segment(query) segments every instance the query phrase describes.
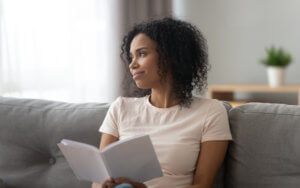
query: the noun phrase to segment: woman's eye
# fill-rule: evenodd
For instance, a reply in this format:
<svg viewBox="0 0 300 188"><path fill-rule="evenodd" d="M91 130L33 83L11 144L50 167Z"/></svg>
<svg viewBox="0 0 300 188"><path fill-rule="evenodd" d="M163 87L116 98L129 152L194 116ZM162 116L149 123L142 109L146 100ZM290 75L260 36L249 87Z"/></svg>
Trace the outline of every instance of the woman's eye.
<svg viewBox="0 0 300 188"><path fill-rule="evenodd" d="M146 53L142 52L140 52L140 56L143 57L147 56L146 55Z"/></svg>

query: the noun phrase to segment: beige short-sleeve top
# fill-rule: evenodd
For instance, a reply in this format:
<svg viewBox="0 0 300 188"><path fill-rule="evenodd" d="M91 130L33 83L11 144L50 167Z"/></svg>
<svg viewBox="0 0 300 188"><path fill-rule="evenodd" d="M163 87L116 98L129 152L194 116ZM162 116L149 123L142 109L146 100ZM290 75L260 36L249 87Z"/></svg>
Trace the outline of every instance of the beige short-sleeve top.
<svg viewBox="0 0 300 188"><path fill-rule="evenodd" d="M193 100L189 108L181 107L178 105L167 108L158 108L152 105L149 101L149 95L141 98L130 98L120 97L115 100L111 105L99 131L108 134L115 136L122 139L143 133L149 135L153 144L161 166L164 176L144 183L150 188L167 187L185 187L192 184L194 172L202 142L208 141L225 140L231 140L232 138L230 131L226 109L222 103L216 100L193 97Z"/></svg>

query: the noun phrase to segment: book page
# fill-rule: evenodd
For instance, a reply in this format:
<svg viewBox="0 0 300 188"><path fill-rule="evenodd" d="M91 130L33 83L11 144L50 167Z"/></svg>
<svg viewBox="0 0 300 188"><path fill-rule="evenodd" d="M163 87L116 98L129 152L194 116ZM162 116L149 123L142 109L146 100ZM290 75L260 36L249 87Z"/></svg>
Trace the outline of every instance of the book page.
<svg viewBox="0 0 300 188"><path fill-rule="evenodd" d="M162 171L155 152L151 141L149 135L139 135L134 137L122 140L115 142L103 149L102 154L103 158L110 173L111 177L115 178L118 177L125 177L131 180L140 182L144 182L154 178L162 176Z"/></svg>
<svg viewBox="0 0 300 188"><path fill-rule="evenodd" d="M69 140L63 139L58 145L58 146L64 155L77 178L81 180L84 180L94 182L103 183L109 176L100 153L99 149L91 145L86 144Z"/></svg>

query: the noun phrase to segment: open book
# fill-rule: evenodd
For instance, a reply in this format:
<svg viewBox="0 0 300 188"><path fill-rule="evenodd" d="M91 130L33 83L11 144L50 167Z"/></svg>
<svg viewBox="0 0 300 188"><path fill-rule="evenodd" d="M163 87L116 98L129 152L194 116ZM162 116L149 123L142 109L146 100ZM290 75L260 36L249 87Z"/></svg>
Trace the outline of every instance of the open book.
<svg viewBox="0 0 300 188"><path fill-rule="evenodd" d="M133 181L144 182L157 177L161 177L163 174L151 141L149 135L139 135L112 143L106 147L100 153L99 149L94 146L87 144L69 140L63 139L58 145L78 179L85 180L93 182L104 183L104 181L110 177L114 178L121 177L127 178Z"/></svg>

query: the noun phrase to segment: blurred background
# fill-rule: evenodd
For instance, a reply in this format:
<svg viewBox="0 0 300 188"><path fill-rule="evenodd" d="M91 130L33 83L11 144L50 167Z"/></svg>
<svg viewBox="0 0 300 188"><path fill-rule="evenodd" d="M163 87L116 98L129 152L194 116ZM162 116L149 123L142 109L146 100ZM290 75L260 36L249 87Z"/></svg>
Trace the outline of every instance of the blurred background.
<svg viewBox="0 0 300 188"><path fill-rule="evenodd" d="M243 91L235 93L235 101L251 101L274 102L290 104L297 104L300 92L297 88L300 83L300 66L299 62L300 54L300 13L300 0L294 0L142 0L0 0L0 95L13 97L34 98L72 102L110 102L123 93L122 84L124 66L120 58L120 47L123 36L134 24L153 18L159 18L170 16L190 22L198 27L207 39L209 52L209 61L211 65L208 82L209 86L220 85L268 85L266 67L259 62L266 55L265 48L272 45L281 47L291 54L293 61L286 69L285 76L285 85L294 85L292 92L263 92L269 90L263 90L259 92Z"/></svg>

